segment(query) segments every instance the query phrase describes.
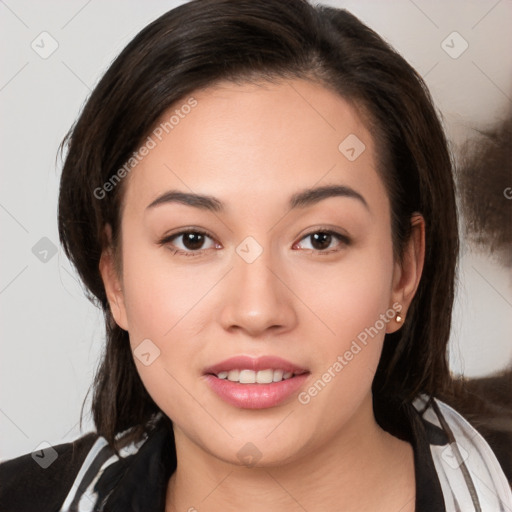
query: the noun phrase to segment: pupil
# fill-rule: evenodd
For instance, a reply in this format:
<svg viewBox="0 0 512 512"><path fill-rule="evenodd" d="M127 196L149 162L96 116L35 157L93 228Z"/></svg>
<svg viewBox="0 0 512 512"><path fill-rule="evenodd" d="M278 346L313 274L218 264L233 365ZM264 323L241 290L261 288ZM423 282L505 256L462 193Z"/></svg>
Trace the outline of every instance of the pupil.
<svg viewBox="0 0 512 512"><path fill-rule="evenodd" d="M313 245L316 249L321 250L327 248L330 244L331 239L331 235L327 233L316 233L312 235L313 241ZM315 247L315 243L319 243L318 242L320 243L321 247Z"/></svg>
<svg viewBox="0 0 512 512"><path fill-rule="evenodd" d="M192 250L194 249L198 249L202 246L204 235L203 235L199 233L189 233L185 235L184 240L184 244L187 248L188 249Z"/></svg>

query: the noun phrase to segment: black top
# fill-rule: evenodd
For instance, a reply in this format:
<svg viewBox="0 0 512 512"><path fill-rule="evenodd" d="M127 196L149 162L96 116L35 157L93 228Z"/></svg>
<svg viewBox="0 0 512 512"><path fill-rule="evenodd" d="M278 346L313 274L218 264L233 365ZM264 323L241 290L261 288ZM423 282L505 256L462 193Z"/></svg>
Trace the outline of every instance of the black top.
<svg viewBox="0 0 512 512"><path fill-rule="evenodd" d="M156 416L147 437L133 445L118 459L104 439L93 433L86 434L73 442L59 445L37 453L27 454L0 464L0 511L5 512L20 512L31 511L46 512L91 510L106 512L164 512L167 486L170 477L176 468L176 454L171 421L161 413ZM416 512L440 512L458 510L463 512L507 510L509 495L499 487L506 479L495 466L486 470L495 472L497 502L504 504L503 508L480 508L481 494L476 478L471 479L463 494L459 488L447 490L446 477L457 474L460 481L461 469L474 473L470 465L461 462L460 467L448 469L440 480L440 470L434 462L437 450L450 445L453 434L460 425L447 416L438 421L425 419L425 411L433 411L431 400L418 400L413 404L400 405L389 403L375 407L375 417L383 428L394 435L411 443L413 448L416 484ZM50 455L52 449L58 454L56 460L44 470L38 461ZM492 462L494 456L484 441L478 440L478 450L489 450L483 454ZM448 493L452 493L456 508L445 507ZM458 414L445 404L436 400L445 413ZM473 439L478 433L468 430ZM437 414L441 414L437 405Z"/></svg>

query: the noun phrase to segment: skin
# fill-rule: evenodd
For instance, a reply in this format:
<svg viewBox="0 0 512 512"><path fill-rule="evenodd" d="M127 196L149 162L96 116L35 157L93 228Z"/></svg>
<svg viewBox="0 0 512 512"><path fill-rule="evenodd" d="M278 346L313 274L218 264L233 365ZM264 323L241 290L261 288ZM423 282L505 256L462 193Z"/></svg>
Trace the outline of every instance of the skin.
<svg viewBox="0 0 512 512"><path fill-rule="evenodd" d="M401 264L393 259L389 199L377 170L373 138L355 109L340 96L318 84L300 79L271 83L236 85L224 82L193 94L199 104L126 177L122 218L121 273L116 273L112 250L105 248L100 266L112 312L118 325L129 332L132 349L149 338L161 353L148 367L134 359L143 382L155 402L173 421L179 464L169 483L166 511L268 510L291 511L307 510L414 511L415 488L412 446L384 431L374 419L371 398L371 385L380 356L385 333L399 329L401 324L392 319L306 406L298 402L296 394L278 406L262 410L239 409L221 400L204 382L203 369L234 355L277 355L311 371L303 390L319 379L350 346L352 341L398 301L405 316L418 285L424 260L424 221L417 217ZM330 197L307 207L290 210L287 203L292 194L309 187L335 184L347 185L363 196L368 206L352 197ZM226 204L224 213L213 213L175 202L147 208L161 193L172 189L214 196ZM208 232L199 256L176 255L172 250L193 251L182 236L160 246L163 236L198 228ZM351 238L348 244L334 237L323 246L337 250L324 255L309 235L327 227ZM367 148L355 161L349 161L337 148L349 134L356 134ZM264 249L261 255L249 264L234 250L249 235ZM262 453L255 467L246 467L236 454L249 441Z"/></svg>

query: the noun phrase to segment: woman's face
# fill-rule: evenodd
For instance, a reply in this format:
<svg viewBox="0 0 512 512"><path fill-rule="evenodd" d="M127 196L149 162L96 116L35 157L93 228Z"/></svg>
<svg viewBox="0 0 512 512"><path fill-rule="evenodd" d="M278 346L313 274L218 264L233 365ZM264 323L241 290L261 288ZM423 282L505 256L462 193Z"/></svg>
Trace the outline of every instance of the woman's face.
<svg viewBox="0 0 512 512"><path fill-rule="evenodd" d="M119 326L128 331L137 369L153 401L173 420L177 443L186 443L225 461L242 464L250 460L264 466L297 460L340 438L360 435L372 421L371 388L385 333L400 328L394 317L398 302L407 309L421 270L412 256L403 267L393 261L389 198L376 169L376 156L371 134L348 102L319 85L297 79L277 84L248 85L220 84L193 94L197 104L191 108L181 108L187 100L175 105L161 120L176 119L150 134L149 150L127 177L122 218L122 274L117 280L109 253L104 253L101 268L113 313ZM238 355L249 359L223 363ZM330 193L312 191L335 186Z"/></svg>

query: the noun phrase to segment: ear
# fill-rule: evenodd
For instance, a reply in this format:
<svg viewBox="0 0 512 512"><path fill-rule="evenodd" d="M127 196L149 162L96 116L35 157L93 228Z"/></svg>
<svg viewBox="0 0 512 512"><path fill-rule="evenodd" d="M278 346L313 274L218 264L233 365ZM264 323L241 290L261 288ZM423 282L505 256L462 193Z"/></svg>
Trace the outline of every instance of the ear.
<svg viewBox="0 0 512 512"><path fill-rule="evenodd" d="M400 314L405 321L407 312L418 287L422 273L425 255L425 221L422 215L416 214L411 217L411 232L409 240L404 248L403 257L401 262L397 261L394 265L391 301L394 309L397 311L396 305L401 305ZM388 323L386 332L391 333L396 331L401 327L402 323L394 321Z"/></svg>
<svg viewBox="0 0 512 512"><path fill-rule="evenodd" d="M114 253L112 243L112 237L111 226L107 224L104 231L106 242L100 258L99 268L112 314L117 325L123 329L128 331L128 325L121 279L116 269Z"/></svg>

